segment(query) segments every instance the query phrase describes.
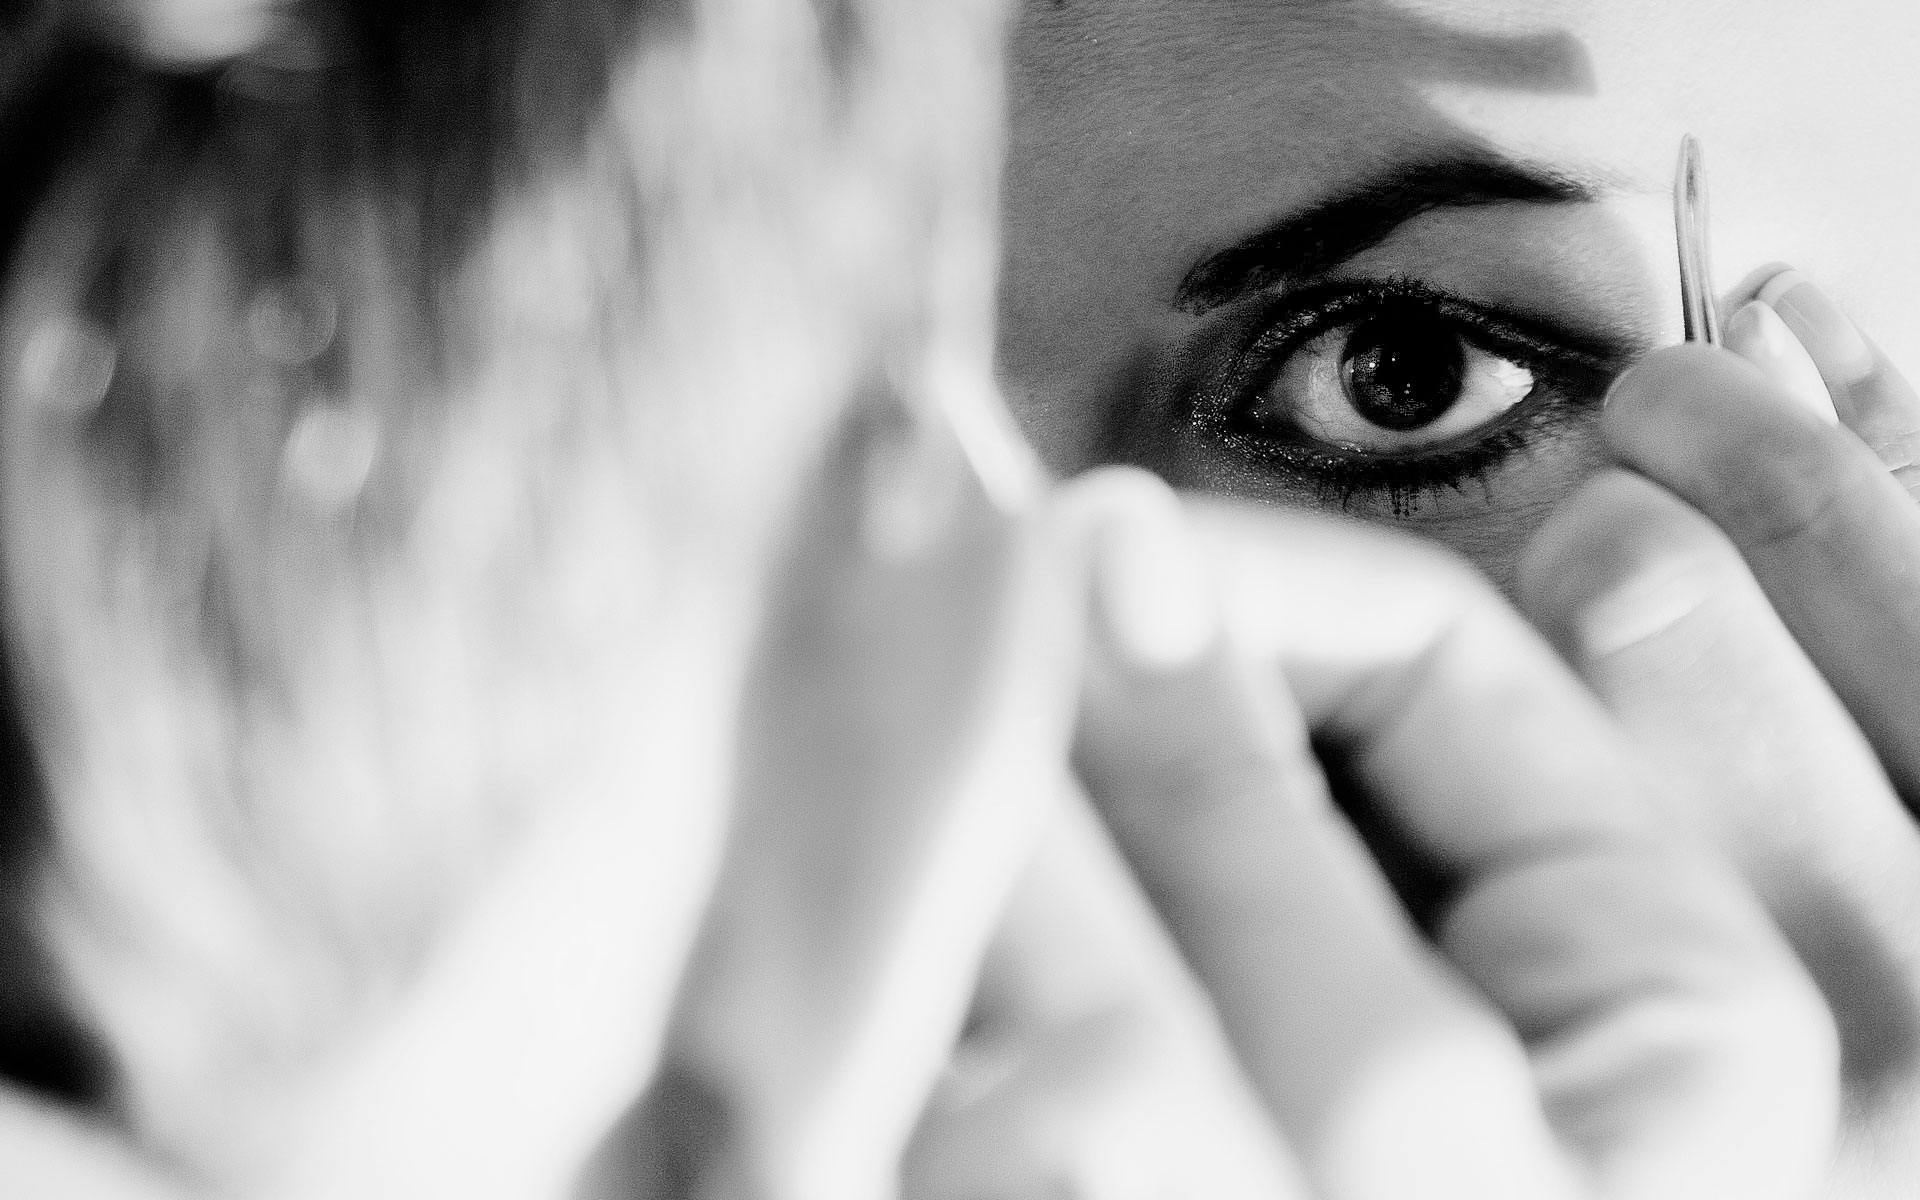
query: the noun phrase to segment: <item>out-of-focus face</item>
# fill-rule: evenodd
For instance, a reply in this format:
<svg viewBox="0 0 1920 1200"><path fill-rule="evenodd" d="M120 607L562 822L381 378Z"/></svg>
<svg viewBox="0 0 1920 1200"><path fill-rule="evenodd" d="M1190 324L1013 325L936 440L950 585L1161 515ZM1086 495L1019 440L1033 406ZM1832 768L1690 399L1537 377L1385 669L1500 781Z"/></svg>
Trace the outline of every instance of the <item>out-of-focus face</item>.
<svg viewBox="0 0 1920 1200"><path fill-rule="evenodd" d="M928 378L989 385L1000 14L995 0L931 8L770 0L380 6L176 1L68 27L107 6L42 6L0 19L0 321L0 597L4 597L0 769L37 775L35 794L0 798L0 859L36 867L0 880L0 1093L19 1017L10 936L25 906L58 969L58 1002L109 1050L115 1110L145 1146L242 1194L309 1128L312 1088L398 1009L433 1037L391 1036L400 1054L485 1066L512 1088L464 1087L459 1071L420 1070L445 1102L425 1102L375 1059L367 1103L334 1106L406 1160L433 1161L440 1130L461 1138L461 1169L512 1195L541 1195L487 1156L541 1160L543 1130L595 1131L575 1110L645 1078L633 1045L658 1033L727 836L741 702L779 559L809 520L824 447L880 379L917 405ZM528 933L533 959L500 950L510 987L470 973L470 914L482 903ZM422 974L444 969L461 1018L418 1017ZM494 1052L507 1043L552 1084L555 1104ZM29 803L45 812L45 845L21 846ZM557 892L520 882L557 858ZM16 698L29 755L6 744ZM129 40L109 56L78 47L108 34ZM592 978L548 966L555 944ZM379 1155L313 1154L349 1170ZM609 855L596 877L578 845Z"/></svg>
<svg viewBox="0 0 1920 1200"><path fill-rule="evenodd" d="M1908 122L1920 109L1920 7L1889 0L1811 6L1778 2L1613 0L1033 0L1014 34L1000 362L1030 434L1061 471L1119 457L1152 466L1185 485L1401 522L1455 545L1503 580L1531 529L1595 464L1594 426L1608 379L1637 354L1681 336L1669 192L1679 139L1692 131L1705 145L1720 290L1772 259L1790 261L1828 288L1899 361L1920 363L1920 248L1912 208L1920 155Z"/></svg>

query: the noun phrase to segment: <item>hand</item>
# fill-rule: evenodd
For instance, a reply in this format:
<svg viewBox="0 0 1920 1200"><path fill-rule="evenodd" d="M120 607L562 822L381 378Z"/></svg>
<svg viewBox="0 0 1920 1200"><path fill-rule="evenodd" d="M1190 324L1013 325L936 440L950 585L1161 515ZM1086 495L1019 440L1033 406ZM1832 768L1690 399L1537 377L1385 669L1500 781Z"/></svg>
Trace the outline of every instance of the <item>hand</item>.
<svg viewBox="0 0 1920 1200"><path fill-rule="evenodd" d="M898 402L880 396L854 414L815 475L784 563L773 579L740 724L736 810L722 860L719 815L664 778L657 793L620 789L557 805L524 823L401 993L364 1020L315 1070L286 1071L286 1139L215 1190L269 1200L436 1195L510 1198L633 1195L667 1164L649 1158L648 1121L701 1087L718 1100L702 1133L720 1142L720 1169L699 1182L716 1196L735 1188L774 1198L886 1193L900 1149L962 1017L983 945L1050 816L1063 774L1078 668L1077 589L1039 519L1012 519L991 505L939 425L914 421ZM170 1183L114 1143L26 1105L0 1108L0 1179L84 1183L83 1196L166 1196ZM653 1071L677 993L681 1016L668 1069ZM704 908L709 918L693 970L681 977ZM732 735L699 725L688 739Z"/></svg>
<svg viewBox="0 0 1920 1200"><path fill-rule="evenodd" d="M71 1200L186 1200L186 1193L106 1130L92 1127L59 1107L9 1087L0 1087L0 1171L15 1194Z"/></svg>
<svg viewBox="0 0 1920 1200"><path fill-rule="evenodd" d="M1196 520L1217 561L1227 620L1223 631L1170 497L1144 477L1120 471L1075 484L1078 501L1095 512L1096 624L1077 759L1094 801L1211 1001L1241 1070L1302 1162L1313 1193L1332 1198L1431 1195L1591 1196L1801 1195L1821 1168L1834 1121L1832 1033L1817 998L1750 899L1710 861L1673 850L1617 734L1573 681L1475 576L1427 549L1295 515L1208 508ZM1351 830L1331 809L1305 737L1308 729L1345 743L1365 780L1416 845L1456 880L1436 952L1422 942ZM1011 1072L1004 1112L1055 1115L1043 1071ZM1227 1195L1299 1195L1306 1183L1250 1169ZM1090 1194L1222 1194L1137 1171L1135 1192L1088 1188ZM1149 1135L1107 1149L1124 1163L1156 1162ZM1059 1174L1076 1182L1112 1174L1069 1161ZM1236 1132L1218 1136L1252 1164L1262 1155ZM1276 683L1281 670L1298 690L1300 709Z"/></svg>
<svg viewBox="0 0 1920 1200"><path fill-rule="evenodd" d="M1840 1196L1911 1195L1920 1182L1920 841L1908 808L1920 795L1920 516L1908 492L1920 443L1920 403L1899 374L1818 290L1792 276L1767 288L1779 316L1747 313L1747 356L1687 345L1655 353L1623 376L1609 396L1602 426L1608 447L1626 468L1595 478L1542 528L1521 569L1524 606L1593 686L1651 759L1684 785L1669 792L1677 816L1704 840L1727 851L1756 888L1825 992L1842 1034L1847 1122L1830 1186ZM1813 360L1842 424L1837 426L1797 398L1791 383L1796 341Z"/></svg>
<svg viewBox="0 0 1920 1200"><path fill-rule="evenodd" d="M775 1200L877 1200L893 1191L899 1156L959 1030L988 939L1053 816L1061 789L1079 666L1078 557L1058 541L1038 507L1013 515L996 506L945 423L881 395L857 412L828 456L774 589L741 720L737 813L708 926L681 1000L675 1059L717 1092L729 1128L707 1195L753 1194Z"/></svg>
<svg viewBox="0 0 1920 1200"><path fill-rule="evenodd" d="M1083 796L1075 795L1061 809L1014 896L986 961L966 1034L924 1113L904 1165L902 1195L910 1200L1047 1200L1065 1195L1092 1200L1288 1200L1310 1194L1298 1164L1232 1054L1210 1003Z"/></svg>

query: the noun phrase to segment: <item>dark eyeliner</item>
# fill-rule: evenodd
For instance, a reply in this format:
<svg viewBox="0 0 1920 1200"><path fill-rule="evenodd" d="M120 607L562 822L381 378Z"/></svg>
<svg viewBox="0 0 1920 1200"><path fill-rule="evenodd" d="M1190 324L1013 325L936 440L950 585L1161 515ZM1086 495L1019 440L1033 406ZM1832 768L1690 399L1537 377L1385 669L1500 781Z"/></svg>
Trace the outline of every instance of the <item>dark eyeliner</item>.
<svg viewBox="0 0 1920 1200"><path fill-rule="evenodd" d="M1267 465L1316 484L1325 500L1348 506L1361 493L1386 493L1396 515L1406 515L1420 494L1443 488L1459 489L1527 446L1535 436L1569 421L1600 398L1608 381L1624 366L1631 353L1605 338L1484 307L1409 279L1329 281L1265 296L1236 324L1247 332L1192 398L1190 416L1198 431L1254 463ZM1456 328L1462 338L1482 350L1513 361L1535 373L1535 392L1502 416L1454 440L1406 454L1367 453L1320 441L1301 431L1293 435L1255 426L1249 414L1291 355L1320 334L1396 307L1415 308Z"/></svg>

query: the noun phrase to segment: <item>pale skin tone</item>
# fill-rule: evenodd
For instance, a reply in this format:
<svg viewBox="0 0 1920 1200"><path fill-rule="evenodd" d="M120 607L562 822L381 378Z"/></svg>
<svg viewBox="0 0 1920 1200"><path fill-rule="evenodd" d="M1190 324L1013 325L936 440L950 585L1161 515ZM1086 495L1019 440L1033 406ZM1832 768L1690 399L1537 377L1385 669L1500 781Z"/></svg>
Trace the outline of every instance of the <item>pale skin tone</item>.
<svg viewBox="0 0 1920 1200"><path fill-rule="evenodd" d="M1491 311L1599 342L1609 375L1641 352L1680 337L1668 190L1679 136L1691 130L1706 146L1720 287L1773 259L1793 262L1821 282L1903 363L1920 354L1920 301L1907 283L1920 269L1906 202L1920 170L1902 123L1920 100L1910 63L1920 17L1906 4L1580 3L1479 0L1464 4L1131 0L1025 4L1014 42L1000 361L1026 428L1049 461L1065 472L1109 458L1115 426L1131 431L1128 455L1185 485L1290 503L1328 503L1369 518L1392 519L1390 495L1261 461L1192 426L1189 363L1226 352L1258 298L1239 297L1201 314L1182 310L1179 285L1196 264L1268 226L1414 165L1479 153L1551 172L1593 193L1593 200L1442 207L1414 217L1326 273L1340 279L1410 278ZM1507 585L1529 530L1601 460L1594 424L1602 386L1574 384L1540 409L1514 454L1483 469L1417 489L1405 524L1447 542Z"/></svg>
<svg viewBox="0 0 1920 1200"><path fill-rule="evenodd" d="M1656 758L1692 782L1693 801L1682 810L1698 834L1727 848L1759 890L1826 989L1842 1033L1849 1120L1830 1184L1836 1196L1903 1195L1920 1172L1912 1119L1920 1093L1913 1038L1920 977L1913 954L1920 910L1920 846L1911 815L1914 701L1906 667L1920 656L1913 628L1916 509L1896 475L1908 462L1907 440L1885 431L1920 427L1914 392L1882 358L1837 356L1829 339L1818 356L1846 423L1839 430L1810 417L1743 363L1686 348L1656 355L1624 379L1603 427L1610 450L1639 476L1613 472L1597 478L1543 529L1522 572L1527 604Z"/></svg>
<svg viewBox="0 0 1920 1200"><path fill-rule="evenodd" d="M1475 483L1435 490L1400 509L1363 491L1343 497L1352 512L1413 527L1464 552L1520 598L1651 753L1685 783L1675 815L1741 864L1825 988L1844 1035L1849 1117L1829 1185L1834 1195L1907 1195L1920 1168L1913 1137L1915 945L1920 943L1920 844L1900 796L1913 797L1910 680L1920 647L1908 633L1915 572L1907 482L1920 415L1894 367L1920 349L1908 196L1917 165L1897 127L1917 103L1909 64L1917 18L1907 6L1554 4L1302 5L1029 5L1017 59L1002 362L1039 444L1064 464L1121 452L1193 487L1291 503L1327 502L1327 493L1177 419L1183 364L1241 330L1180 310L1179 285L1196 263L1398 161L1416 161L1467 138L1494 154L1562 171L1601 194L1590 203L1541 200L1425 212L1339 266L1333 276L1408 275L1473 301L1605 331L1631 358L1678 335L1665 190L1682 130L1704 139L1715 193L1714 235L1727 312L1752 295L1785 258L1821 281L1828 299L1775 305L1824 375L1845 429L1833 430L1716 356L1658 354L1628 376L1603 420L1598 389ZM1115 412L1145 414L1121 448L1111 438ZM1880 343L1868 352L1835 301Z"/></svg>
<svg viewBox="0 0 1920 1200"><path fill-rule="evenodd" d="M400 446L359 499L256 420L282 397L235 380L293 352L255 328L243 238L202 214L242 173L138 180L100 203L175 199L135 226L132 300L89 310L87 246L122 214L47 204L13 265L6 317L8 578L64 846L93 865L75 892L128 914L135 951L70 916L59 947L124 1070L105 1134L83 1137L64 1113L21 1112L12 1149L98 1194L565 1195L597 1173L617 1118L647 1084L701 915L718 952L688 981L694 1014L744 1012L764 1051L690 1027L678 1045L732 1106L731 1168L776 1197L880 1193L967 1001L976 960L1033 852L1050 862L1045 805L1008 804L1077 770L1115 845L1081 814L1063 854L1091 867L1094 917L1132 896L1134 923L1104 964L1153 961L1117 993L1153 980L1248 1159L1232 1180L1253 1196L1400 1195L1385 1158L1477 1196L1791 1195L1817 1174L1833 1127L1833 1032L1807 978L1740 886L1708 856L1676 846L1617 729L1480 579L1421 548L1232 511L1200 516L1195 540L1161 485L1124 473L1011 503L956 446L944 388L988 392L985 181L993 140L966 119L992 106L954 38L995 42L990 22L871 24L876 83L846 115L801 47L818 32L800 9L713 7L711 28L631 76L600 135L654 149L687 110L660 101L749 62L780 87L728 92L704 136L766 157L740 193L736 159L694 136L666 180L661 254L630 273L583 229L623 246L626 158L589 154L487 215L453 309L448 378L424 377L393 328L409 316L366 245L323 237L307 268L338 288L355 367L343 406L370 405ZM1435 956L1326 806L1307 731L1348 739L1372 785L1461 884ZM124 379L164 378L194 467L155 494L116 491L138 438L88 437L87 356L37 337L50 313L116 339ZM194 888L260 864L199 830L204 767L329 905L257 946L245 934L272 897L244 895L209 927ZM345 1022L268 950L387 929L392 891L426 872L438 890L401 947L348 945L318 963L356 1018ZM190 716L195 680L247 668L200 658L207 623L269 662L258 711L232 696L242 763ZM727 399L752 431L712 461L671 455L671 429ZM175 577L205 540L240 562L231 612L213 579ZM373 826L378 851L325 843L342 814L390 820L419 804L424 825ZM1338 616L1382 590L1382 570L1407 588L1357 643ZM841 119L877 145L935 157L839 156ZM873 373L855 356L871 321L900 340ZM905 533L874 518L905 491L930 517ZM520 818L498 835L462 806L487 800ZM310 1030L277 1004L280 987L320 1005ZM746 246L759 286L720 288ZM900 221L838 220L862 196ZM909 454L860 439L904 423ZM320 234L366 229L317 203ZM697 512L690 528L658 517L662 495ZM1764 1155L1722 1151L1762 1128ZM1644 1036L1678 1013L1684 1037ZM1217 588L1191 568L1217 553ZM769 365L741 346L793 351Z"/></svg>

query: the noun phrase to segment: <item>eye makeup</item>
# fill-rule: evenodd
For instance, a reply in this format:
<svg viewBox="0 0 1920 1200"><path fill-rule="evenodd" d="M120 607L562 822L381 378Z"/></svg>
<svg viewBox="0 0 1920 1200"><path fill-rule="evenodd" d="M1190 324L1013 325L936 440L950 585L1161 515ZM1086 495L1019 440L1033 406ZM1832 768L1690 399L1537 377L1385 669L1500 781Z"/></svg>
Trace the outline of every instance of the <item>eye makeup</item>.
<svg viewBox="0 0 1920 1200"><path fill-rule="evenodd" d="M1516 454L1596 407L1608 381L1622 364L1624 349L1589 334L1472 301L1411 278L1329 280L1263 297L1239 326L1250 333L1230 341L1221 366L1192 394L1190 416L1198 434L1249 463L1311 487L1322 503L1348 508L1362 495L1381 497L1396 518L1411 515L1423 495L1445 489L1460 491ZM1395 322L1447 332L1464 346L1515 365L1533 377L1527 397L1481 425L1418 447L1387 451L1317 438L1281 404L1268 403L1268 393L1291 359L1316 338L1344 329Z"/></svg>

